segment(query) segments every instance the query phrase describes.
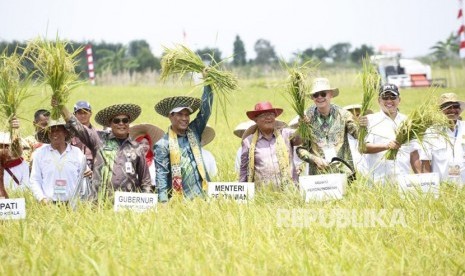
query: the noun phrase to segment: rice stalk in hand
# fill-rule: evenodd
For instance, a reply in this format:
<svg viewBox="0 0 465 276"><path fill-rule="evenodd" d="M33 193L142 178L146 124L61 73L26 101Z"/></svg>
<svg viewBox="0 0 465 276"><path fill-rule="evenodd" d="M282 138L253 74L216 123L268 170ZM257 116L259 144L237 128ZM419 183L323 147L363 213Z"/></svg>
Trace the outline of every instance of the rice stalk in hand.
<svg viewBox="0 0 465 276"><path fill-rule="evenodd" d="M77 59L83 48L81 47L75 50L68 51L69 45L68 43L57 38L54 42L41 39L37 39L29 43L26 49L26 52L36 68L42 81L52 89L52 98L56 99L58 104L58 105L51 108L51 118L55 120L59 118L63 107L67 104L71 90L82 84L84 82L79 81L79 77L75 70L78 62Z"/></svg>
<svg viewBox="0 0 465 276"><path fill-rule="evenodd" d="M415 139L422 146L424 139L426 130L431 127L436 128L444 128L445 126L449 126L449 119L439 110L437 103L437 99L431 92L430 95L425 102L424 102L409 114L406 120L403 121L399 126L396 132L396 136L395 140L401 145L403 145ZM395 160L399 149L389 149L385 154L385 158L388 160Z"/></svg>
<svg viewBox="0 0 465 276"><path fill-rule="evenodd" d="M216 100L219 105L222 109L225 117L227 118L226 109L226 105L229 101L227 95L238 88L238 82L236 77L230 72L220 70L220 65L224 62L222 61L218 63L212 61L216 65L210 66L205 65L200 56L195 53L185 46L183 45L178 45L171 49L164 46L164 54L161 61L161 79L165 80L172 75L177 75L181 80L186 74L195 73L199 73L204 75L203 80L203 86L211 86L213 91L217 95Z"/></svg>
<svg viewBox="0 0 465 276"><path fill-rule="evenodd" d="M307 95L306 94L309 88L307 84L307 75L311 69L307 66L308 62L300 66L294 65L293 67L289 67L285 65L289 75L286 81L285 92L288 96L288 99L293 109L297 114L301 120L304 120L304 122L299 122L296 132L303 140L307 141L311 141L313 136L312 131L311 125L305 122L306 114L305 116L306 103Z"/></svg>
<svg viewBox="0 0 465 276"><path fill-rule="evenodd" d="M375 97L379 88L380 81L380 77L375 68L367 56L363 60L363 70L361 76L363 95L362 99L360 116L367 115L367 111L372 109L372 104ZM358 140L358 147L360 152L364 152L366 149L365 139L368 133L367 127L359 127Z"/></svg>
<svg viewBox="0 0 465 276"><path fill-rule="evenodd" d="M32 74L28 73L27 69L24 65L25 56L20 56L15 50L9 57L5 50L0 57L0 112L6 121L3 125L8 125L11 139L12 140L11 149L13 156L21 156L21 147L19 141L20 134L18 128L12 128L10 121L13 119L17 118L20 107L24 100L32 96L32 95L28 90L31 80Z"/></svg>

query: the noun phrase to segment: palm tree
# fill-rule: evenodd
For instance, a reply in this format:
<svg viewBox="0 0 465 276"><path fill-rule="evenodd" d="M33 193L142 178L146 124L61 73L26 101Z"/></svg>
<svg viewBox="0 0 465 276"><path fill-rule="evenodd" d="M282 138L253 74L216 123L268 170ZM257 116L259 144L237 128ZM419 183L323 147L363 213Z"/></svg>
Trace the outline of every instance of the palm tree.
<svg viewBox="0 0 465 276"><path fill-rule="evenodd" d="M126 47L122 47L115 51L106 49L102 49L98 50L96 54L103 57L98 60L98 65L103 71L110 70L113 74L117 74L126 71L130 71L138 66L136 59L128 56Z"/></svg>
<svg viewBox="0 0 465 276"><path fill-rule="evenodd" d="M431 54L435 61L439 63L441 67L446 67L450 65L452 61L459 59L459 49L458 36L451 33L449 37L444 41L438 41L435 45L430 48L433 52Z"/></svg>

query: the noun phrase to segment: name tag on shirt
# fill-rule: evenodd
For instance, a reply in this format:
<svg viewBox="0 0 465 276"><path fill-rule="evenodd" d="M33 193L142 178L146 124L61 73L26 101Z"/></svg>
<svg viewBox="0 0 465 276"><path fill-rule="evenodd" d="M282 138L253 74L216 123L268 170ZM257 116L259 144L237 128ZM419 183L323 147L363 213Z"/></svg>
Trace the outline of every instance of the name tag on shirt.
<svg viewBox="0 0 465 276"><path fill-rule="evenodd" d="M129 174L133 174L134 173L134 169L132 163L130 162L125 162L125 172Z"/></svg>
<svg viewBox="0 0 465 276"><path fill-rule="evenodd" d="M63 179L58 179L55 181L54 188L54 194L66 194L67 181Z"/></svg>

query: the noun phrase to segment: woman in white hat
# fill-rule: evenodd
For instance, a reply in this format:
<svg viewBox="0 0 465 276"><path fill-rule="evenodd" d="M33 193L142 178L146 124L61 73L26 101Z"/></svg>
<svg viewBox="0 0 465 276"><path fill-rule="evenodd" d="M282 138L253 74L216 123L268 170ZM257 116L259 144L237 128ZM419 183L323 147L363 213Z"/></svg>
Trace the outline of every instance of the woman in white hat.
<svg viewBox="0 0 465 276"><path fill-rule="evenodd" d="M207 145L213 140L216 134L214 129L210 126L207 125L201 136L201 150L203 158L205 164L205 168L210 178L214 177L217 175L218 171L216 163L216 160L214 156L211 152L204 148Z"/></svg>
<svg viewBox="0 0 465 276"><path fill-rule="evenodd" d="M253 125L255 125L255 122L252 120L248 120L250 121L245 121L238 124L234 130L233 132L235 136L242 139L243 134L247 129ZM236 153L235 166L235 170L237 174L238 176L240 172L241 155L242 151L242 146L239 146L239 147Z"/></svg>
<svg viewBox="0 0 465 276"><path fill-rule="evenodd" d="M350 113L336 105L331 104L331 100L339 94L339 89L331 87L328 79L324 78L316 78L313 82L312 90L310 96L314 103L306 112L306 120L313 130L314 140L310 141L304 141L304 146L298 148L297 151L299 157L310 164L309 169L309 175L313 175L331 173L335 173L333 169L329 165L335 156L346 161L349 165L353 167L352 156L349 145L348 138L349 134L355 137L358 137L358 127Z"/></svg>

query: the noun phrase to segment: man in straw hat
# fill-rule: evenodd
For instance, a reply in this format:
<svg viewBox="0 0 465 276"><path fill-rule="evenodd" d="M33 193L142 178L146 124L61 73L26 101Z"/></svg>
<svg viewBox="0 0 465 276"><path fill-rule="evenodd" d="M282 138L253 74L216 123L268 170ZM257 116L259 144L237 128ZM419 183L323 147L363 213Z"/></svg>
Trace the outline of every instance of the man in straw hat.
<svg viewBox="0 0 465 276"><path fill-rule="evenodd" d="M147 167L148 165L151 181L155 189L156 183L156 178L155 165L153 151L154 144L163 137L164 131L158 127L152 124L145 123L136 125L130 127L129 132L130 137L141 145L140 149L143 156L145 156Z"/></svg>
<svg viewBox="0 0 465 276"><path fill-rule="evenodd" d="M213 101L213 94L210 86L205 86L202 99L184 96L173 97L169 97L162 100L155 105L156 112L165 117L169 118L171 124L166 134L155 145L154 151L155 155L156 176L156 180L158 187L158 197L160 202L167 202L169 198L174 195L182 195L187 198L191 199L198 196L204 196L207 188L207 181L209 181L209 177L206 171L200 144L201 136L206 126L211 113L211 109ZM198 108L199 111L195 119L191 122L190 117Z"/></svg>
<svg viewBox="0 0 465 276"><path fill-rule="evenodd" d="M76 147L69 145L70 133L65 127L66 123L63 119L49 121L47 131L50 143L41 147L35 152L34 159L32 166L30 181L30 187L34 196L38 201L43 203L56 202L66 202L70 200L76 189L81 175L86 169L86 163L84 154Z"/></svg>
<svg viewBox="0 0 465 276"><path fill-rule="evenodd" d="M293 136L295 130L287 128L285 123L276 120L276 117L282 114L283 109L279 108L274 108L270 102L260 102L255 105L254 110L246 112L248 118L256 123L247 129L243 135L240 174L240 182L255 182L257 186L262 185L271 185L270 188L281 188L297 181L297 172L293 160L293 146L301 144L300 138Z"/></svg>
<svg viewBox="0 0 465 276"><path fill-rule="evenodd" d="M110 132L98 132L92 129L86 127L76 119L76 117L69 112L66 107L62 107L62 114L72 132L93 152L94 159L91 189L89 199L96 200L99 193L104 196L112 195L113 191L136 192L152 192L152 186L148 169L145 158L140 149L140 145L129 136L129 124L138 118L141 112L140 106L133 104L116 104L107 107L99 111L95 117L95 121L102 126L111 128ZM52 98L52 106L58 104Z"/></svg>
<svg viewBox="0 0 465 276"><path fill-rule="evenodd" d="M314 103L314 105L308 108L306 112L306 117L302 123L306 123L310 125L312 130L313 141L304 141L304 146L298 148L297 151L299 157L310 164L309 169L309 175L313 175L331 173L338 173L344 170L341 166L341 171L336 167L329 166L335 156L336 157L345 160L349 165L353 167L352 155L350 149L348 139L349 134L355 137L358 135L358 128L352 115L347 111L331 103L332 99L339 95L339 89L331 87L328 78L316 78L313 82L312 90L310 96Z"/></svg>
<svg viewBox="0 0 465 276"><path fill-rule="evenodd" d="M439 106L442 111L448 118L450 122L450 126L445 126L441 133L432 128L428 129L425 136L424 145L419 151L422 168L422 173L435 172L439 174L441 181L449 181L461 184L465 183L465 123L458 118L465 108L465 102L458 99L458 96L454 93L445 93L440 96Z"/></svg>
<svg viewBox="0 0 465 276"><path fill-rule="evenodd" d="M381 108L379 112L360 117L360 126L368 128L368 134L365 140L366 142L365 158L368 172L374 182L386 183L396 175L410 174L411 170L416 171L415 163L417 163L418 157L417 145L413 142L401 146L395 139L396 135L396 131L399 126L407 117L399 112L398 107L401 101L400 96L400 92L397 86L393 84L385 84L380 87L379 91L378 102ZM387 160L383 157L388 149L400 149L395 160Z"/></svg>
<svg viewBox="0 0 465 276"><path fill-rule="evenodd" d="M233 132L234 135L242 139L243 133L250 127L256 124L253 120L249 120L240 123L237 125ZM235 170L238 176L239 176L240 172L240 168L242 151L242 145L240 145L236 153L235 166Z"/></svg>

